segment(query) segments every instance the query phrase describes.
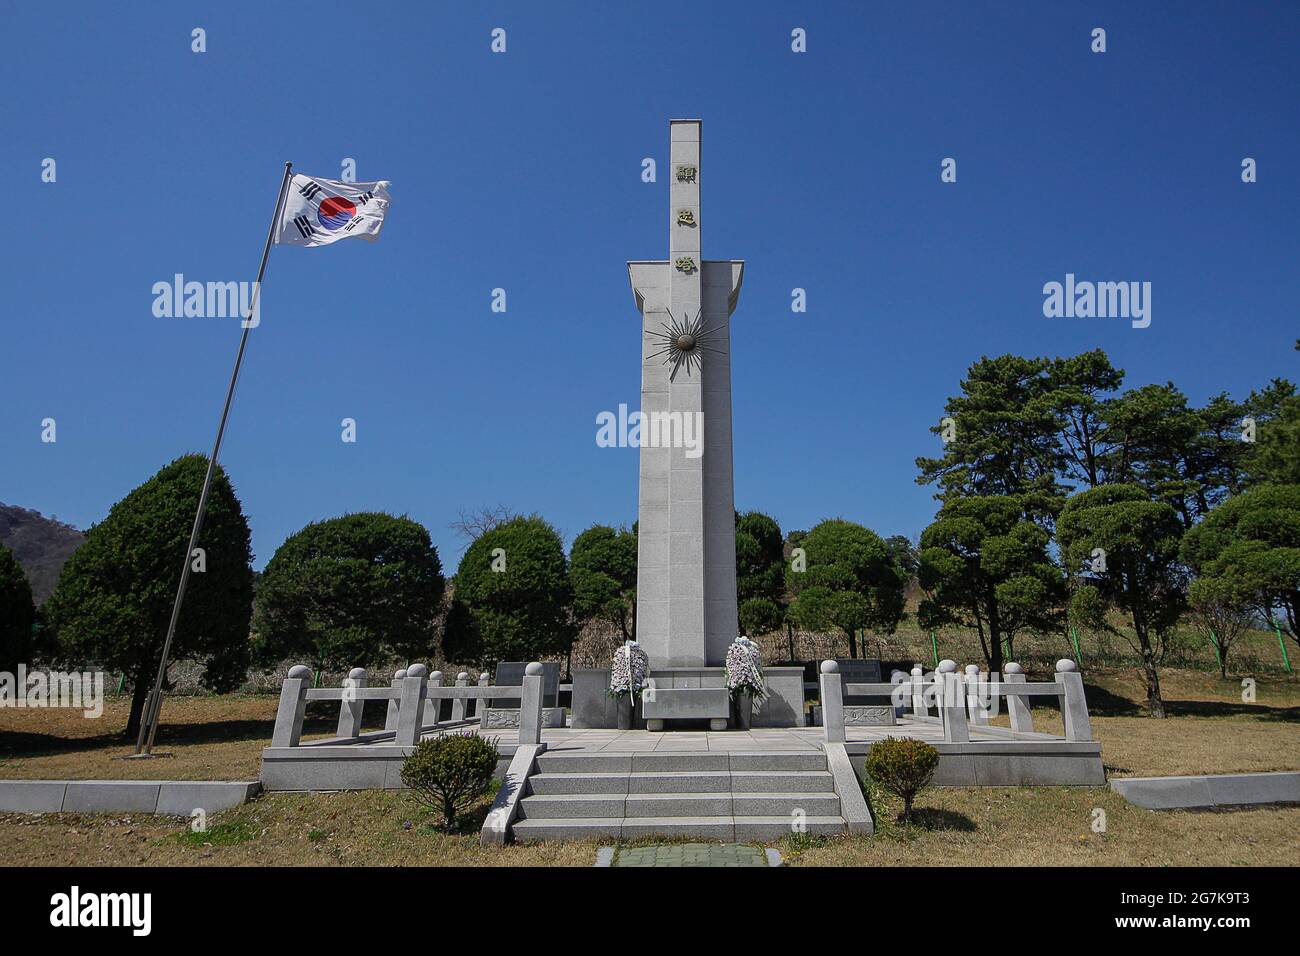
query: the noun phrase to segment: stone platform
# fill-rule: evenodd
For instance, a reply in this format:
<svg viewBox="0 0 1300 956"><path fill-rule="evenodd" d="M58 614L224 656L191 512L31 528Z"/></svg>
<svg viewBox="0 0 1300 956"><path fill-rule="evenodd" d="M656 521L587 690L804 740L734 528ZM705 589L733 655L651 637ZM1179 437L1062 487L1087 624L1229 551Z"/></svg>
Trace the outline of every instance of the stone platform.
<svg viewBox="0 0 1300 956"><path fill-rule="evenodd" d="M1034 786L1075 785L1100 786L1105 784L1098 742L1071 742L1049 734L1013 735L1001 727L970 727L970 742L946 743L940 723L900 717L894 726L847 726L845 748L858 776L863 776L863 763L872 744L888 737L925 740L940 752L940 762L933 783L938 786ZM823 752L823 741L821 728L755 728L750 731L628 731L568 728L542 731L542 740L550 754L760 752ZM513 748L514 742L506 733L499 738L498 748Z"/></svg>
<svg viewBox="0 0 1300 956"><path fill-rule="evenodd" d="M971 725L969 742L945 742L941 723L902 715L895 726L847 725L844 747L858 775L870 745L887 737L920 739L932 744L941 753L934 783L940 786L996 786L1105 785L1098 742L1073 742L1048 734L1014 734L1001 727ZM348 741L333 739L305 740L293 748L265 748L261 783L269 790L400 789L398 770L410 748L393 745L392 734L376 733ZM666 730L661 732L596 728L542 728L541 740L547 754L759 752L823 752L822 728L754 728L749 731ZM472 722L443 728L426 728L424 738L446 733L480 733L495 738L501 758L498 775L503 775L518 746L517 729L481 730Z"/></svg>

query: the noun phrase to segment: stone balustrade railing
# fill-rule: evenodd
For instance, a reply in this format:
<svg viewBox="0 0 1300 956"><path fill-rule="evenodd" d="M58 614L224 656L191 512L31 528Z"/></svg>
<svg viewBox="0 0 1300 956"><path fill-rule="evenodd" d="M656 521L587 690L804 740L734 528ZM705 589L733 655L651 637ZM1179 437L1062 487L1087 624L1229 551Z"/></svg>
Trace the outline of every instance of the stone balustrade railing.
<svg viewBox="0 0 1300 956"><path fill-rule="evenodd" d="M827 742L845 742L845 736L844 696L889 696L895 709L911 709L912 720L942 722L945 742L970 742L970 724L992 732L1008 733L1014 737L1035 733L1028 699L1035 696L1057 697L1064 724L1064 738L1069 741L1092 741L1092 736L1083 683L1074 661L1064 659L1057 662L1054 682L1028 682L1019 663L1007 663L1005 675L981 674L978 667L970 664L963 675L957 672L956 662L945 660L928 676L917 666L900 681L889 683L844 683L835 660L823 660L819 682L824 734ZM988 726L989 712L995 712L998 699L1005 699L1011 730ZM928 714L932 705L937 713L933 718Z"/></svg>
<svg viewBox="0 0 1300 956"><path fill-rule="evenodd" d="M340 701L336 738L352 741L360 737L364 701L385 699L388 703L385 732L394 734L393 743L404 746L415 746L426 727L426 702L432 702L432 725L436 725L441 700L452 700L451 721L465 721L468 701L515 697L521 700L518 743L539 744L542 721L542 665L534 662L527 665L522 686L489 685L489 674L481 674L476 685L469 685L469 675L462 671L451 685L444 685L442 672L429 672L426 665L417 663L396 672L388 686L367 686L367 673L361 668L353 669L341 688L311 688L311 669L302 664L292 667L283 683L271 747L299 747L307 702L315 700ZM484 703L477 704L480 714Z"/></svg>

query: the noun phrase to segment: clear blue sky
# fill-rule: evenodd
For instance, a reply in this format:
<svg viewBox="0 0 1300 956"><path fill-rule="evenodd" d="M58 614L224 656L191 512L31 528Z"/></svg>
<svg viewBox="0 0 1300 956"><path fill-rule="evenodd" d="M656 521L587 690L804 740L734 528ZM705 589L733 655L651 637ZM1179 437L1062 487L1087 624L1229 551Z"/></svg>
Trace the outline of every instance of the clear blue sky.
<svg viewBox="0 0 1300 956"><path fill-rule="evenodd" d="M427 525L452 571L462 544L448 526L460 509L497 504L547 517L570 539L588 525L636 519L637 451L596 447L596 413L639 402L638 321L624 260L665 257L668 118L704 119L704 256L747 260L745 284L733 323L736 507L771 512L787 531L840 515L885 533L917 534L933 517L932 489L915 485L914 457L937 450L930 428L969 364L983 354L1067 354L1102 346L1135 385L1172 379L1197 402L1222 389L1240 397L1277 375L1298 378L1300 129L1300 8L1293 4L846 3L512 4L6 3L0 163L10 200L0 244L4 313L0 368L0 498L86 527L172 457L209 448L239 330L235 320L154 318L151 287L178 272L198 281L253 279L284 160L302 172L337 179L344 156L357 159L359 180L392 180L392 208L380 242L274 250L223 457L252 524L257 567L305 522L363 509L405 512ZM1152 326L1136 331L1124 320L1044 319L1041 287L1069 271L1087 279L1152 281ZM957 158L958 183L940 183L940 159ZM807 288L808 313L790 313L791 288ZM1258 159L1259 183L1240 182L1240 161ZM358 443L340 442L341 418L358 420ZM1108 53L1089 52L1094 26L1108 30ZM42 418L58 420L58 443L40 443ZM791 28L807 29L808 53L790 52ZM659 183L639 179L644 156L658 159ZM492 288L508 290L508 313L489 311ZM508 53L492 55L489 32L506 28ZM190 52L192 28L207 29L207 53ZM42 158L57 159L57 183L40 182Z"/></svg>

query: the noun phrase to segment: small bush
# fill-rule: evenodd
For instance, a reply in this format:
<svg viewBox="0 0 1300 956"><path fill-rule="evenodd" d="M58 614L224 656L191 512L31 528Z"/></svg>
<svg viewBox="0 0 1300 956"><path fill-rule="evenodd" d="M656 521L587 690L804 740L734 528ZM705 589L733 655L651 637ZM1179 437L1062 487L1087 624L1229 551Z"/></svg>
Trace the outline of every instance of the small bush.
<svg viewBox="0 0 1300 956"><path fill-rule="evenodd" d="M449 830L454 828L457 815L489 791L498 760L495 738L487 740L473 734L455 734L422 740L404 762L401 771L401 779L423 805L432 810L441 810L444 826Z"/></svg>
<svg viewBox="0 0 1300 956"><path fill-rule="evenodd" d="M865 766L868 776L886 790L902 799L905 805L900 821L906 823L910 821L915 796L931 782L939 760L939 752L932 746L919 740L887 738L870 747Z"/></svg>

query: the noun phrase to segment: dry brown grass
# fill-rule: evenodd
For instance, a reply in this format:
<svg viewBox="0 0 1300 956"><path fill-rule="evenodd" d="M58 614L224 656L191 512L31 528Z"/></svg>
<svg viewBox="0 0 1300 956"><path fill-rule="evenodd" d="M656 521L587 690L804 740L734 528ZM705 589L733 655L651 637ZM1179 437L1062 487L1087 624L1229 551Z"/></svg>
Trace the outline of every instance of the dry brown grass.
<svg viewBox="0 0 1300 956"><path fill-rule="evenodd" d="M129 715L129 698L107 697L101 718L93 720L84 718L80 710L60 709L24 710L0 708L0 778L177 779L255 780L259 777L261 751L270 741L279 698L274 695L229 695L215 696L180 696L166 700L155 748L158 760L122 760L134 752L134 740L121 736ZM303 740L334 735L338 705L312 704L303 727ZM366 729L381 728L383 713L377 708L367 709Z"/></svg>
<svg viewBox="0 0 1300 956"><path fill-rule="evenodd" d="M64 709L23 710L0 708L0 778L188 779L257 780L261 750L269 741L277 703L276 696L228 696L177 697L166 701L156 749L173 757L141 761L113 759L133 753L135 742L120 735L127 722L129 697L107 697L102 717L87 720L80 711Z"/></svg>

